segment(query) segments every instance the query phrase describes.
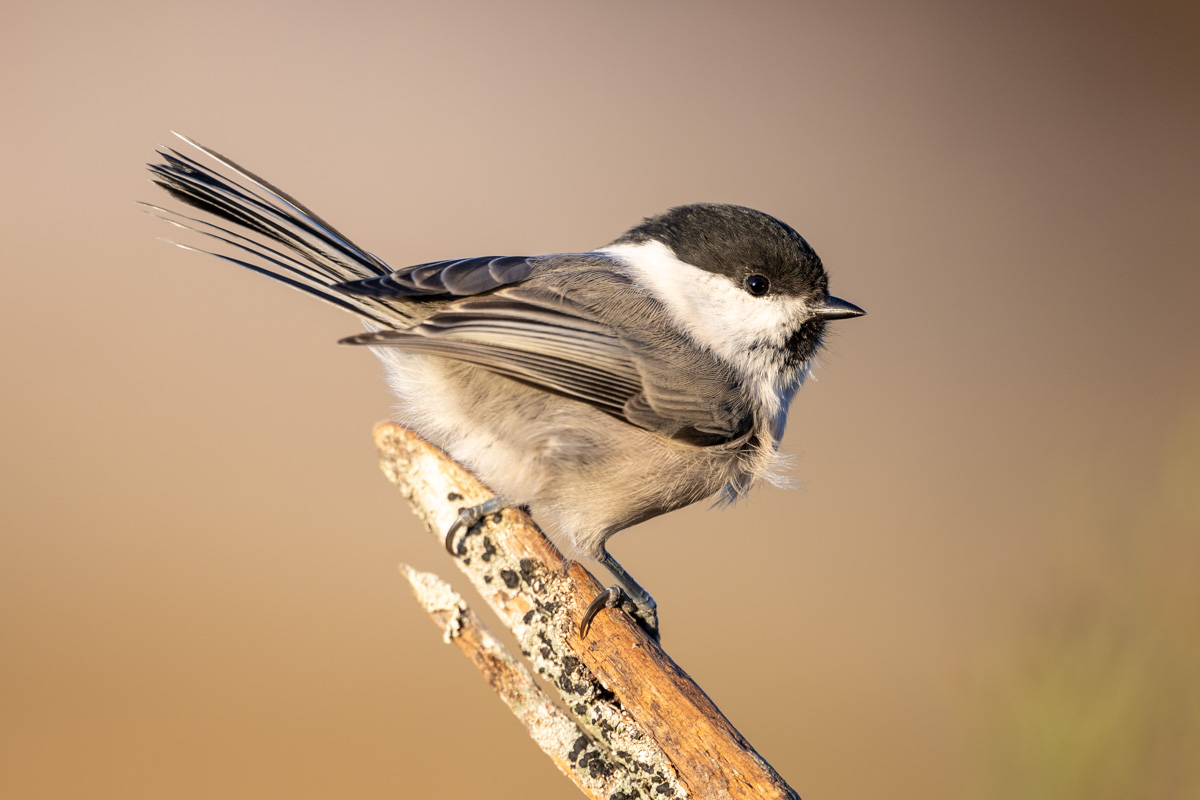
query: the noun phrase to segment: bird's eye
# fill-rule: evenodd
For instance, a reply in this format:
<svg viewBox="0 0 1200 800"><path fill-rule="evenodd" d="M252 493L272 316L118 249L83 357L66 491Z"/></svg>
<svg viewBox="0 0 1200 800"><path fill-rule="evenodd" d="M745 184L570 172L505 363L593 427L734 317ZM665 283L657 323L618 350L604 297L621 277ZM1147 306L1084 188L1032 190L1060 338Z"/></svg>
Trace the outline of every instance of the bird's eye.
<svg viewBox="0 0 1200 800"><path fill-rule="evenodd" d="M755 296L763 296L769 291L769 282L766 277L760 274L752 274L745 279L744 286L749 293Z"/></svg>

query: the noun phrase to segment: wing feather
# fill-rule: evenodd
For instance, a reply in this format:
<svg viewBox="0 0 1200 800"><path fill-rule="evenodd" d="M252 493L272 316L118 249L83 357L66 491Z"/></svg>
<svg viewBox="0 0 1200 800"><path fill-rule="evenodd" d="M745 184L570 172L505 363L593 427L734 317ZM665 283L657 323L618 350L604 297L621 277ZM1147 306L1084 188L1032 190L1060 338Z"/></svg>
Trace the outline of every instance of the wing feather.
<svg viewBox="0 0 1200 800"><path fill-rule="evenodd" d="M545 258L513 256L489 256L437 261L410 266L382 276L345 282L337 287L342 291L352 295L372 297L405 297L431 295L468 296L483 294L527 279Z"/></svg>
<svg viewBox="0 0 1200 800"><path fill-rule="evenodd" d="M642 378L626 346L611 328L588 317L585 311L557 298L536 300L526 291L521 298L501 293L466 299L444 308L416 326L401 330L380 330L344 339L342 343L378 346L390 346L457 359L582 400L621 417L627 402L642 390Z"/></svg>

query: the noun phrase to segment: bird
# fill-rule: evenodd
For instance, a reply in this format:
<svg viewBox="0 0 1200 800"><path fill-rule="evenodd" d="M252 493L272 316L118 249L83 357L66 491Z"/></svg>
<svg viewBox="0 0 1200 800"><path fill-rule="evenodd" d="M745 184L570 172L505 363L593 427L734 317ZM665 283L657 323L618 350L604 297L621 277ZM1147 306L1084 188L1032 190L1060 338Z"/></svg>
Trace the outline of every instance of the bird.
<svg viewBox="0 0 1200 800"><path fill-rule="evenodd" d="M779 445L792 400L811 369L831 321L860 317L866 311L829 293L827 272L813 248L792 227L765 213L738 205L694 202L645 219L605 246L577 252L447 259L392 269L285 192L206 146L175 134L208 161L174 148L158 148L159 162L148 164L153 182L205 218L145 202L148 212L215 243L211 249L173 242L255 271L361 317L367 330L340 340L342 344L368 347L381 359L397 403L398 420L472 470L496 494L492 500L462 510L446 536L447 549L456 555L455 534L503 507L522 507L563 535L573 548L602 564L617 581L594 598L583 616L579 635L586 637L594 616L606 608L623 608L657 641L659 630L656 600L607 551L611 536L640 522L711 497L723 505L742 497L759 481L781 483Z"/></svg>

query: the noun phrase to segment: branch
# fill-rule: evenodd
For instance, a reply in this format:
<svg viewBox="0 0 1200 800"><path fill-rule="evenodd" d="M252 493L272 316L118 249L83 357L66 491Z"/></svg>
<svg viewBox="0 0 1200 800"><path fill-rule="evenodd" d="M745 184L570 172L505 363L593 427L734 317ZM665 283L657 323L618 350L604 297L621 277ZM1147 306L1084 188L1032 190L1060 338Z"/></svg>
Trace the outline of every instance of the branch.
<svg viewBox="0 0 1200 800"><path fill-rule="evenodd" d="M540 689L530 671L504 648L452 588L434 574L417 571L407 565L401 565L401 571L409 581L419 602L443 632L445 641L456 645L478 668L487 682L526 727L539 747L551 757L557 767L588 796L597 800L606 800L622 790L615 782L593 778L585 763L577 770L581 746L589 740L569 716Z"/></svg>
<svg viewBox="0 0 1200 800"><path fill-rule="evenodd" d="M454 642L468 655L556 764L589 796L614 800L641 798L800 798L728 722L704 692L624 613L601 612L593 621L587 640L578 638L581 613L603 587L578 563L567 561L523 512L507 508L471 530L465 537L456 563L512 633L536 671L558 691L566 712L550 713L551 701L520 662L508 655L456 595L438 579L404 568L422 604ZM462 507L476 505L493 496L469 472L409 430L383 422L373 432L384 472L409 500L416 514L440 542Z"/></svg>

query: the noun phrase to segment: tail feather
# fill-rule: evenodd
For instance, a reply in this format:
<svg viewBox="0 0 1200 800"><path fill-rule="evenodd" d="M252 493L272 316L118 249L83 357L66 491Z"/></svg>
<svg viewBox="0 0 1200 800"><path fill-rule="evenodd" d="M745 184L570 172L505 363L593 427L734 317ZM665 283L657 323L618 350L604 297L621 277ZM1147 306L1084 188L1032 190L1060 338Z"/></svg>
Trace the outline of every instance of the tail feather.
<svg viewBox="0 0 1200 800"><path fill-rule="evenodd" d="M277 280L386 327L392 327L412 315L395 300L350 296L336 288L337 284L386 275L391 271L384 262L362 249L292 197L228 159L186 137L180 137L246 183L223 174L169 147L158 151L164 163L147 165L156 183L177 200L231 224L226 227L146 203L151 215L236 249L243 258L181 244L185 249L202 251Z"/></svg>
<svg viewBox="0 0 1200 800"><path fill-rule="evenodd" d="M331 238L372 266L376 274L386 274L391 271L385 263L355 245L335 228L291 196L233 161L181 134L175 133L178 137L245 179L290 207L309 222L322 229Z"/></svg>
<svg viewBox="0 0 1200 800"><path fill-rule="evenodd" d="M386 328L394 327L396 320L394 314L384 316L379 314L367 304L315 284L306 266L277 251L273 251L248 238L216 225L146 203L142 203L154 217L175 226L219 241L250 254L254 258L273 266L266 266L211 250L207 250L171 240L164 240L182 249L214 256L222 260L267 276L349 312L368 319ZM298 280L285 274L280 270L302 276L305 280ZM204 226L222 233L214 233L197 226Z"/></svg>

